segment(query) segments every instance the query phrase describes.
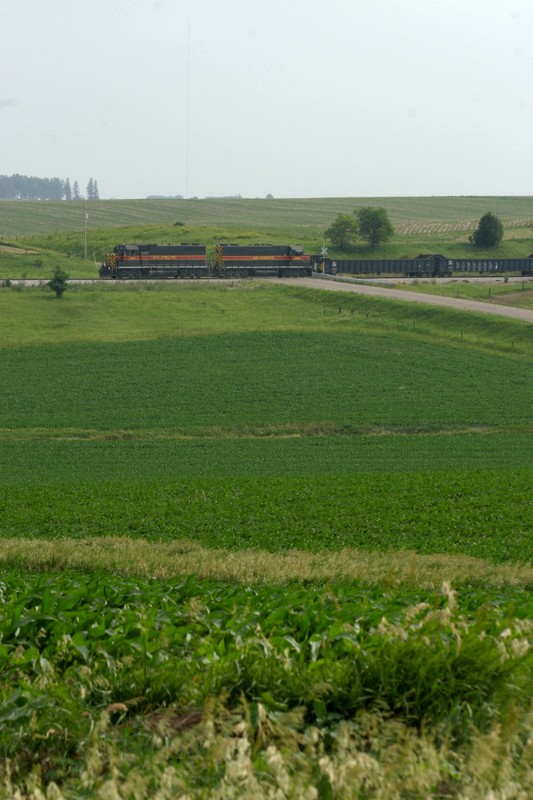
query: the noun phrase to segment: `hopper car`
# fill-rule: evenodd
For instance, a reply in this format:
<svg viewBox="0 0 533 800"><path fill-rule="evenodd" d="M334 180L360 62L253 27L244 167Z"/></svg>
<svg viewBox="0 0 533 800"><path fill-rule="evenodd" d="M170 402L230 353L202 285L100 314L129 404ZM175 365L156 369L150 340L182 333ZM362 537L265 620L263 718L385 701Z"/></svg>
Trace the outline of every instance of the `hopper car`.
<svg viewBox="0 0 533 800"><path fill-rule="evenodd" d="M533 276L533 254L525 258L471 258L450 259L442 255L420 255L414 258L398 259L343 259L335 260L316 256L312 257L313 271L332 275L341 274L366 276L401 277L421 278L426 277L449 277L457 273L467 273L473 275L490 275L494 276L515 273L525 276Z"/></svg>

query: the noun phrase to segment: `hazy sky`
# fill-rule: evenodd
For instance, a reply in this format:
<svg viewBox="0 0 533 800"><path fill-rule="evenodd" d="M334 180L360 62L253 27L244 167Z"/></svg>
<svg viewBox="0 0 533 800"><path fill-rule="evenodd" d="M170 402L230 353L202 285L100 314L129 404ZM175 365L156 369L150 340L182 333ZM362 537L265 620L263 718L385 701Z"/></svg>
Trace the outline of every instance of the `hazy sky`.
<svg viewBox="0 0 533 800"><path fill-rule="evenodd" d="M441 195L533 195L533 0L2 0L0 7L0 173L77 179L83 194L90 176L97 180L101 198L136 198L153 194L195 196L226 195L291 197Z"/></svg>

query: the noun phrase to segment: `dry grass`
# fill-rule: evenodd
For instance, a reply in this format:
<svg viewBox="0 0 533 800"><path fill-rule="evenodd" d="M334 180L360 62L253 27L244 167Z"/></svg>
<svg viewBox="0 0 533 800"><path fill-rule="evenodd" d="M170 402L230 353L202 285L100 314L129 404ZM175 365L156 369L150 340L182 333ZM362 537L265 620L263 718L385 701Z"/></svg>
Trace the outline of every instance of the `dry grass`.
<svg viewBox="0 0 533 800"><path fill-rule="evenodd" d="M346 548L337 552L325 551L314 553L298 550L276 553L253 549L234 551L204 548L194 541L182 540L171 543L151 543L136 539L116 537L42 541L8 538L0 540L0 567L22 567L34 571L48 571L74 569L87 571L104 570L123 575L136 575L164 579L179 575L193 575L199 578L248 583L285 583L293 581L356 580L369 584L407 585L423 588L438 587L445 581L461 584L474 582L488 587L533 584L533 564L498 564L462 555L419 555L413 552L368 552Z"/></svg>
<svg viewBox="0 0 533 800"><path fill-rule="evenodd" d="M508 433L533 433L533 423L490 425L477 424L473 425L460 424L446 425L376 425L349 423L340 424L332 421L318 421L307 423L296 423L252 425L247 424L228 426L212 425L192 430L176 428L171 430L156 430L75 428L71 427L61 428L28 427L16 428L0 427L0 441L50 441L54 440L73 441L187 441L210 440L257 439L282 439L312 437L343 436L443 436Z"/></svg>
<svg viewBox="0 0 533 800"><path fill-rule="evenodd" d="M364 713L327 731L305 723L303 709L272 715L260 703L231 710L215 699L206 708L200 722L192 726L174 726L172 709L154 725L148 719L144 727L150 731L154 756L141 764L113 743L109 713L104 712L95 724L80 766L82 780L68 781L60 787L53 782L44 787L38 768L16 783L7 762L0 769L0 799L61 800L82 796L111 800L142 800L150 796L162 800L230 800L237 797L243 800L359 800L451 800L529 800L533 795L533 762L532 711L525 709L504 725L495 724L486 732L474 731L468 745L457 748L445 736L438 740L426 731L419 733L396 720L383 718L377 713Z"/></svg>

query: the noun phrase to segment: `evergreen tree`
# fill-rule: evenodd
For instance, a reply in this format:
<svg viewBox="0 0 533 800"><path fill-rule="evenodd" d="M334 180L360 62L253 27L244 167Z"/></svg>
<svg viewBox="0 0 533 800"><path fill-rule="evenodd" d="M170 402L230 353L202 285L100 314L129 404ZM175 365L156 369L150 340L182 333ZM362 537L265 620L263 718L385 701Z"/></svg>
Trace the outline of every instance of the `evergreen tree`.
<svg viewBox="0 0 533 800"><path fill-rule="evenodd" d="M94 182L92 177L88 181L86 193L87 200L93 200L94 198Z"/></svg>
<svg viewBox="0 0 533 800"><path fill-rule="evenodd" d="M71 200L72 198L72 189L69 178L67 178L64 183L64 194L65 200Z"/></svg>
<svg viewBox="0 0 533 800"><path fill-rule="evenodd" d="M72 188L73 194L73 199L76 200L80 200L81 198L79 187L79 183L76 179L73 184L73 190Z"/></svg>

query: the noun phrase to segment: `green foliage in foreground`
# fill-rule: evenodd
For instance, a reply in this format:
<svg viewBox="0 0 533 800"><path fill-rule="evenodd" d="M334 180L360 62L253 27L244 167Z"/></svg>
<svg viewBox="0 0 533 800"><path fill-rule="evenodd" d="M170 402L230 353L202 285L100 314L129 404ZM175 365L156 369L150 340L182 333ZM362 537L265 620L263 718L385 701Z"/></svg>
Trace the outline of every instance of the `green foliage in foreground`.
<svg viewBox="0 0 533 800"><path fill-rule="evenodd" d="M1 292L0 419L1 524L19 571L1 574L0 797L168 798L172 797L371 798L382 800L453 797L476 800L497 788L505 798L532 796L531 593L493 578L489 592L479 574L468 576L460 593L414 590L407 576L398 590L384 568L381 590L357 583L328 582L261 586L209 582L120 578L100 555L105 573L95 573L90 554L83 571L35 576L22 569L29 563L53 570L66 562L33 558L49 538L73 555L78 546L86 555L111 533L131 547L164 539L176 554L191 548L183 537L219 550L226 560L260 558L259 550L305 548L320 558L349 544L365 549L476 554L496 562L531 559L531 330L524 324L309 292L304 290L213 291L200 286L188 291L72 291L61 304L39 292ZM521 585L531 586L527 569Z"/></svg>
<svg viewBox="0 0 533 800"><path fill-rule="evenodd" d="M184 580L162 582L75 573L40 577L13 572L2 574L0 585L2 603L0 745L4 758L3 774L12 787L25 784L36 760L41 763L40 781L88 793L122 774L97 756L120 741L119 762L162 781L164 768L172 766L181 781L207 793L232 778L230 760L223 758L193 776L170 746L172 733L206 723L212 716L212 702L218 703L220 719L235 713L234 724L245 722L239 737L250 736L248 752L253 774L267 767L270 744L299 753L310 785L327 771L303 742L302 733L312 727L328 733L320 755L334 758L340 727L347 724L364 739L365 715L394 719L406 729L430 732L448 753L442 770L455 768L451 787L456 787L461 753L469 750L474 732L489 732L497 722L512 733L532 691L531 596L520 589L503 589L488 596L481 591L464 589L459 597L445 585L442 593L371 590L346 585L249 588ZM524 743L514 751L515 769L524 751ZM204 738L203 763L211 749ZM434 776L434 792L445 772ZM284 746L280 738L281 728L288 737Z"/></svg>

